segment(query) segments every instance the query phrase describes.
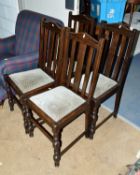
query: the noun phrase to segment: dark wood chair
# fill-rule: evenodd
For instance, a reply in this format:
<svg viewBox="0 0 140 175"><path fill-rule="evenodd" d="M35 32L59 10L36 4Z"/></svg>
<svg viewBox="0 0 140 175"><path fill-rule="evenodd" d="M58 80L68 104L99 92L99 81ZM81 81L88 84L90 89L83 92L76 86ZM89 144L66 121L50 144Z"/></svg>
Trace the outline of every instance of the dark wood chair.
<svg viewBox="0 0 140 175"><path fill-rule="evenodd" d="M33 96L28 99L26 109L26 117L30 119L31 121L30 131L30 135L33 135L34 125L38 127L53 144L54 150L54 154L53 159L54 157L55 166L58 166L62 155L69 149L71 148L73 144L77 142L81 137L85 135L88 137L89 120L90 114L89 116L90 108L90 102L92 98L96 85L98 77L98 73L102 52L104 44L104 39L102 39L98 42L89 35L85 33L74 33L67 30L66 32L64 45L63 72L61 75L62 85L56 87L50 90ZM61 134L63 129L69 124L80 116L83 117L85 113L86 121L83 133L82 133L69 145L61 151L61 144L62 146L61 138ZM82 85L80 82L82 75L82 71L85 59L87 62L85 72L85 77ZM90 92L86 93L86 89L89 79L90 78L92 79L91 83L89 86L89 91ZM52 129L52 134L47 130L45 126L47 123ZM74 75L73 71L75 63L75 59L77 60L77 64ZM43 120L46 123L43 125L39 123L39 119ZM90 72L91 69L94 70L94 74L90 77ZM39 118L37 118L32 114L36 113Z"/></svg>
<svg viewBox="0 0 140 175"><path fill-rule="evenodd" d="M133 16L133 12L134 14L135 9L139 4L140 6L140 0L128 0L127 2L126 9L126 13L129 12L130 13L130 17L128 23L130 27L132 22Z"/></svg>
<svg viewBox="0 0 140 175"><path fill-rule="evenodd" d="M80 14L84 14L90 16L90 10L91 6L90 8L91 4L90 6L90 0L80 0Z"/></svg>
<svg viewBox="0 0 140 175"><path fill-rule="evenodd" d="M90 129L91 134L90 137L93 138L93 135L96 129L100 126L112 116L117 117L118 112L123 89L131 62L133 55L134 50L138 37L139 33L136 29L132 31L122 24L122 26L120 25L111 25L103 23L99 31L100 38L101 37L105 37L106 39L105 45L101 62L100 73L99 77L95 91L92 102L92 112L91 110L92 119ZM116 95L115 105L114 107L114 111L97 126L96 123L98 119L98 113L100 106L105 100L109 99L112 95Z"/></svg>
<svg viewBox="0 0 140 175"><path fill-rule="evenodd" d="M49 88L56 86L59 81L61 72L62 71L61 67L62 63L63 42L64 32L65 28L57 26L56 24L51 22L47 23L43 18L41 22L40 33L40 38L39 55L39 59L38 68L26 71L15 73L5 76L8 88L7 87L8 99L11 112L13 109L14 111L14 105L15 101L18 104L22 111L24 118L24 122L25 132L29 134L29 127L28 120L25 115L25 113L24 102L26 105L26 99L27 97L38 93L48 89Z"/></svg>
<svg viewBox="0 0 140 175"><path fill-rule="evenodd" d="M73 15L71 11L69 12L68 27L70 27L72 32L85 32L91 35L92 36L94 36L97 24L96 19L92 18L91 17L84 14Z"/></svg>

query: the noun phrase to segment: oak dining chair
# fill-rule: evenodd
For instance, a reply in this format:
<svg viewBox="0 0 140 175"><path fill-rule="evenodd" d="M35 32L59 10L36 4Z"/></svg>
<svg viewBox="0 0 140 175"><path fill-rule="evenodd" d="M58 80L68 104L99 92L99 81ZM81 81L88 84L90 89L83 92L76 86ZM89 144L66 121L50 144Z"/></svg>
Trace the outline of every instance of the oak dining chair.
<svg viewBox="0 0 140 175"><path fill-rule="evenodd" d="M118 113L123 90L131 62L138 37L139 33L137 30L131 30L124 24L118 25L120 24L112 24L102 23L99 32L99 36L102 37L106 39L100 66L100 72L99 77L93 97L91 106L92 112L91 110L92 119L90 123L90 129L89 129L91 134L90 136L92 139L96 129L100 126L112 116L117 117ZM113 96L114 95L116 96L115 101L114 109L101 123L97 125L97 124L99 109L102 103L108 99ZM92 76L93 72L91 72ZM87 91L88 93L88 88Z"/></svg>
<svg viewBox="0 0 140 175"><path fill-rule="evenodd" d="M7 75L5 77L7 84L7 89L9 105L11 110L14 110L14 106L15 102L18 104L22 111L24 119L24 125L26 134L27 133L29 133L29 127L28 120L25 115L25 110L24 106L26 103L26 99L27 97L38 93L48 89L49 88L56 86L59 81L61 71L63 46L64 28L59 26L54 23L50 22L46 22L45 18L43 18L41 22L40 29L40 40L39 53L39 57L38 68L37 68L30 70L20 72Z"/></svg>
<svg viewBox="0 0 140 175"><path fill-rule="evenodd" d="M60 85L47 91L41 93L28 98L26 108L26 117L30 119L30 135L33 135L34 125L38 127L52 143L54 148L54 154L53 158L55 163L55 166L59 166L59 163L62 155L68 150L83 136L89 137L89 131L88 131L90 123L89 122L91 119L88 118L92 115L89 115L90 109L90 102L94 93L94 92L98 78L98 72L103 49L104 45L104 38L99 41L96 40L89 35L85 33L74 33L67 30L66 31L64 46L63 72L61 75L62 80ZM84 131L73 141L67 147L62 150L61 149L62 144L61 137L64 128L72 122L73 122L80 116L86 118L86 122L84 127ZM85 60L86 60L85 77L82 84L79 83L83 74L82 72ZM90 83L88 93L85 91L90 77L93 80ZM52 130L51 134L46 128L47 124ZM90 76L90 71L94 69L94 75ZM44 121L43 125L39 123L39 119ZM75 62L75 58L77 62L77 67L74 69ZM37 114L38 118L37 119L35 114ZM73 69L75 71L73 75L73 73Z"/></svg>

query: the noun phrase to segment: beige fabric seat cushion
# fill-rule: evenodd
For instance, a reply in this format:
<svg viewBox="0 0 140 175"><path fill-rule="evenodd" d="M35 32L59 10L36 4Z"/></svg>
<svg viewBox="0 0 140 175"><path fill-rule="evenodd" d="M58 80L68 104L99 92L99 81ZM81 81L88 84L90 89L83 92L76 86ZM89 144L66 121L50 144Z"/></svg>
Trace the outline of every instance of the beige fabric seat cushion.
<svg viewBox="0 0 140 175"><path fill-rule="evenodd" d="M94 96L92 97L97 98L113 87L117 85L117 82L107 77L102 74L99 74L99 76L95 90L94 95ZM89 80L86 91L88 94L90 86L93 72L91 72ZM81 79L80 86L82 88L83 83L85 75L83 75ZM73 78L72 81L73 83Z"/></svg>
<svg viewBox="0 0 140 175"><path fill-rule="evenodd" d="M117 84L117 82L107 77L102 74L100 74L99 77L95 91L94 96L94 98L97 98L102 95L107 91L116 86Z"/></svg>
<svg viewBox="0 0 140 175"><path fill-rule="evenodd" d="M63 118L65 116L70 113L85 102L85 100L70 90L62 86L60 86L55 88L40 94L30 97L30 100L35 104L51 118L56 122L57 122Z"/></svg>
<svg viewBox="0 0 140 175"><path fill-rule="evenodd" d="M41 69L37 68L37 69L30 70L16 73L12 74L9 76L12 80L19 88L23 93L25 93L40 87L44 85L48 84L52 82L54 82L54 80L48 75L43 71Z"/></svg>

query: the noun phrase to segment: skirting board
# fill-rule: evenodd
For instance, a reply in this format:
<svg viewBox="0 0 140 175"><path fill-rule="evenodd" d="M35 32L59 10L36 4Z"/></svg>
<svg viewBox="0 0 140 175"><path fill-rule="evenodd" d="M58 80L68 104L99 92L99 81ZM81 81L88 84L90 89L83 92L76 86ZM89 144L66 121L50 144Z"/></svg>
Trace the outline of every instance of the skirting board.
<svg viewBox="0 0 140 175"><path fill-rule="evenodd" d="M119 114L118 113L118 118L119 118L130 125L136 129L140 131L140 127L139 127L132 123L128 120ZM110 112L112 112L112 110L104 105L105 104L100 105L105 109L109 111Z"/></svg>

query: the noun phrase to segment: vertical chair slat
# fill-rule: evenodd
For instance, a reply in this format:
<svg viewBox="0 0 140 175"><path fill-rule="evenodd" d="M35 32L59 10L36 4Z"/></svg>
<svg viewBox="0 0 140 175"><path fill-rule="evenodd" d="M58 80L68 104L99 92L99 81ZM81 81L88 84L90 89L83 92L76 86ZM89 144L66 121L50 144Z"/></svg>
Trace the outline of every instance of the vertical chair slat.
<svg viewBox="0 0 140 175"><path fill-rule="evenodd" d="M82 74L83 67L85 55L86 47L84 44L80 44L78 50L77 65L78 69L76 68L75 76L74 81L74 89L77 93L77 91L79 87L80 82Z"/></svg>
<svg viewBox="0 0 140 175"><path fill-rule="evenodd" d="M59 37L56 33L55 35L55 39L54 46L53 59L51 67L52 67L53 77L55 74L55 70L57 69L57 65L58 59L57 60L58 56L58 52L59 44L60 44L59 41Z"/></svg>
<svg viewBox="0 0 140 175"><path fill-rule="evenodd" d="M93 97L93 96L96 86L98 79L99 73L99 69L101 61L101 56L102 58L103 50L105 41L102 37L99 41L98 48L99 46L99 48L96 53L94 62L93 67L93 74L92 76L91 83L89 91L89 99L92 99ZM99 59L96 59L97 58Z"/></svg>
<svg viewBox="0 0 140 175"><path fill-rule="evenodd" d="M43 53L44 46L44 36L45 32L44 28L43 24L44 25L43 21L45 21L44 17L41 21L40 26L40 37L39 50L39 63L38 63L40 68L44 69L44 54L43 56L44 52Z"/></svg>
<svg viewBox="0 0 140 175"><path fill-rule="evenodd" d="M54 41L55 37L55 32L51 31L49 34L50 34L50 38L49 36L50 40L48 52L48 56L47 65L48 69L50 69L51 71L52 65L53 61L52 63L53 59L54 51L54 43L55 45Z"/></svg>
<svg viewBox="0 0 140 175"><path fill-rule="evenodd" d="M71 80L72 76L74 67L75 67L75 59L76 45L77 44L75 40L73 42L71 39L71 45L68 47L71 47L72 45L71 52L69 60L70 66L68 68L68 79L67 84L69 87Z"/></svg>
<svg viewBox="0 0 140 175"><path fill-rule="evenodd" d="M112 35L111 45L108 51L108 56L105 67L105 75L108 76L110 75L112 68L113 63L114 61L114 57L116 53L116 49L118 46L119 36L115 31Z"/></svg>
<svg viewBox="0 0 140 175"><path fill-rule="evenodd" d="M126 44L127 40L125 36L124 35L121 39L119 53L118 51L118 56L116 60L117 60L115 64L113 73L112 78L115 80L117 80L119 75L119 71L121 68L122 64L121 63L123 62L124 54L124 49L126 46Z"/></svg>
<svg viewBox="0 0 140 175"><path fill-rule="evenodd" d="M88 56L89 60L88 58L86 65L85 76L83 83L82 94L84 96L86 92L87 84L88 86L88 81L86 80L89 80L90 72L91 72L91 68L93 56L93 52L94 52L93 48L90 48L88 52L87 58Z"/></svg>
<svg viewBox="0 0 140 175"><path fill-rule="evenodd" d="M47 62L48 52L48 41L49 37L47 36L49 36L48 31L45 27L44 31L45 29L44 38L44 48L43 52L44 51L43 56L43 60L44 70L46 66L45 62L46 63Z"/></svg>

